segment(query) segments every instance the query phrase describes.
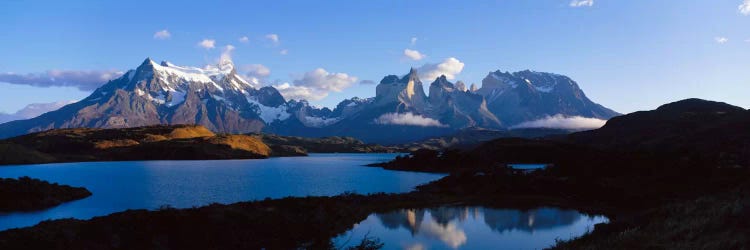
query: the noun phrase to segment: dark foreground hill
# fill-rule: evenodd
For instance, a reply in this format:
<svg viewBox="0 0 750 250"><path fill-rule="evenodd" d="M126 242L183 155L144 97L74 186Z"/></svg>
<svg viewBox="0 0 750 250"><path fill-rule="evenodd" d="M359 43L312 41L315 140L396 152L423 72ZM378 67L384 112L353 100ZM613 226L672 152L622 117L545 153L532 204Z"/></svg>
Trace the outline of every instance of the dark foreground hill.
<svg viewBox="0 0 750 250"><path fill-rule="evenodd" d="M687 99L663 105L655 110L637 112L617 117L610 120L600 129L576 133L569 136L568 141L572 143L583 144L602 149L623 152L640 152L652 154L670 154L713 163L723 167L750 166L750 111L724 103L697 99Z"/></svg>
<svg viewBox="0 0 750 250"><path fill-rule="evenodd" d="M440 150L455 149L468 150L486 142L501 138L529 138L552 137L560 137L576 131L572 130L545 128L530 128L506 130L498 130L479 128L467 128L459 131L453 134L444 136L434 137L411 143L400 145L399 147L412 151L423 149Z"/></svg>

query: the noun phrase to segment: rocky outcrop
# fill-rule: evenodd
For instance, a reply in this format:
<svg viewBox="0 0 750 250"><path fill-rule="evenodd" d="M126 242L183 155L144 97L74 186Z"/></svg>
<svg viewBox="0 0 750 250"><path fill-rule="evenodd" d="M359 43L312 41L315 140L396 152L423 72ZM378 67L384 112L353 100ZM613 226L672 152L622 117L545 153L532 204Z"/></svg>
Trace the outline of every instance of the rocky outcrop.
<svg viewBox="0 0 750 250"><path fill-rule="evenodd" d="M430 85L429 100L432 117L436 118L445 124L455 128L479 127L490 128L499 128L503 125L498 118L487 109L487 105L485 99L480 95L460 90L447 80L446 76L441 76Z"/></svg>
<svg viewBox="0 0 750 250"><path fill-rule="evenodd" d="M482 87L475 92L485 97L488 109L500 119L506 126L512 126L522 122L534 120L549 116L559 115L570 116L578 116L603 119L608 119L619 114L592 101L585 95L576 82L566 76L550 73L527 71L513 73L497 71L489 73L482 82Z"/></svg>
<svg viewBox="0 0 750 250"><path fill-rule="evenodd" d="M383 78L376 88L375 105L377 106L390 105L396 105L397 112L416 112L420 113L424 112L427 106L427 97L424 92L423 85L419 78L416 70L412 68L409 73L400 79L394 75L390 75Z"/></svg>

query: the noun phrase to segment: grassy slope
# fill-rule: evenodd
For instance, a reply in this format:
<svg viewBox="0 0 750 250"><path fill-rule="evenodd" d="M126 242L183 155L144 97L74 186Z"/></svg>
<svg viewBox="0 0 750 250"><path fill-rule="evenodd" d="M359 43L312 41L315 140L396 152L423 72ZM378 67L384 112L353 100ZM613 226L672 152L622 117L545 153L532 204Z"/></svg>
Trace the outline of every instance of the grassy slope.
<svg viewBox="0 0 750 250"><path fill-rule="evenodd" d="M241 135L216 135L204 127L189 125L176 125L172 126L154 126L118 129L58 129L11 138L0 142L0 164L20 164L81 161L142 160L169 159L173 160L196 159L226 159L249 158L266 158L272 153L270 148L259 139L251 136Z"/></svg>

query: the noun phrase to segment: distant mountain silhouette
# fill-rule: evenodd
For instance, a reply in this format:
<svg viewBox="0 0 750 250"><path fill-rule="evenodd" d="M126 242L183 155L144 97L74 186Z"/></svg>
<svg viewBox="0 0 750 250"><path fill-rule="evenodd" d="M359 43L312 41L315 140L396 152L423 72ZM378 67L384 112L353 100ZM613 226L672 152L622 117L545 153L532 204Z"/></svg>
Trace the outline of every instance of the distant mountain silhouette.
<svg viewBox="0 0 750 250"><path fill-rule="evenodd" d="M353 98L344 100L333 109L313 107L306 100L285 100L278 90L271 86L262 87L241 77L229 59L203 68L180 66L167 62L158 63L147 57L141 65L97 89L87 98L33 118L0 124L0 139L58 128L124 128L155 125L196 124L218 133L255 133L260 132L303 137L346 136L354 137L369 143L397 144L450 134L462 129L477 127L491 129L503 129L525 122L558 115L607 119L618 114L589 100L575 82L567 77L555 74L527 71L512 73L492 72L484 79L482 88L467 89L464 83L451 83L445 75L437 78L429 85L429 95L425 94L423 85L416 70L412 69L405 76L387 75L377 84L375 96L371 98Z"/></svg>

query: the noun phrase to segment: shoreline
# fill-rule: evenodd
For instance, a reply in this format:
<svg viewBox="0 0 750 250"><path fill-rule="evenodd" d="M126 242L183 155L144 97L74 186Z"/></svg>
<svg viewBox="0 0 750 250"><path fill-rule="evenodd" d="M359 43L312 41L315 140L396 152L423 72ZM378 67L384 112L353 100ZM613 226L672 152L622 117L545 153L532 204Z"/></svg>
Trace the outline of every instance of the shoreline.
<svg viewBox="0 0 750 250"><path fill-rule="evenodd" d="M530 209L542 207L551 207L576 210L587 215L604 215L612 220L612 215L597 212L604 210L591 207L583 209L559 199L522 196L510 197L500 200L489 197L467 197L415 191L409 193L393 194L380 193L367 195L347 194L325 197L291 197L224 204L217 204L185 209L166 208L154 210L130 210L92 218L88 220L64 219L45 221L34 226L0 231L0 246L4 249L15 249L22 246L46 247L45 243L31 239L49 239L56 243L67 240L70 245L92 241L101 243L103 237L110 239L105 235L94 236L98 227L105 226L113 230L109 236L134 234L147 239L134 238L130 239L145 245L137 246L149 248L149 240L165 236L176 237L184 232L179 227L196 227L208 223L204 230L211 231L212 225L218 226L217 231L223 231L224 227L242 223L240 231L270 230L273 237L256 238L258 244L247 247L273 247L319 246L351 229L357 223L363 220L370 214L404 208L428 208L446 206L481 206L495 208ZM49 238L60 237L58 229L79 235L73 238ZM136 231L143 227L156 227L161 229L143 234ZM270 223L291 226L273 229L265 228ZM288 236L279 232L298 232L298 235ZM230 214L239 221L228 222ZM301 230L304 228L317 228L316 231ZM197 240L193 244L201 245L202 240ZM204 221L199 224L195 224L188 221ZM211 235L219 232L205 232ZM168 219L173 217L178 220Z"/></svg>

